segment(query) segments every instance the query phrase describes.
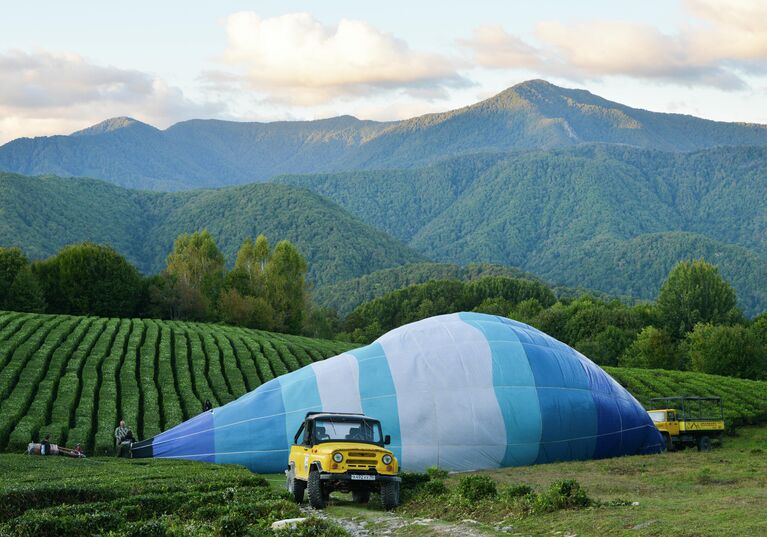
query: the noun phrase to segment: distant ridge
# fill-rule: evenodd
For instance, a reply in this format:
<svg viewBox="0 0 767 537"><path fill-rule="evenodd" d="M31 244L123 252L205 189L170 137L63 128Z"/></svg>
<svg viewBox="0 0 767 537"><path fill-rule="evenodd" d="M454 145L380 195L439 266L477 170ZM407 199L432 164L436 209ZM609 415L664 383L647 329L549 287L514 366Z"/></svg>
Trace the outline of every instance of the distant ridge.
<svg viewBox="0 0 767 537"><path fill-rule="evenodd" d="M720 146L767 145L767 126L717 122L684 115L658 113L626 106L602 98L584 90L563 88L541 80L531 80L514 86L486 100L460 109L393 122L364 121L348 115L314 121L251 123L214 120L188 120L161 130L127 117L112 118L71 135L17 139L0 147L0 169L28 175L91 176L132 188L156 190L180 190L231 185L267 180L279 174L388 169L422 167L446 158L476 153L559 148L597 142L676 152L692 151Z"/></svg>

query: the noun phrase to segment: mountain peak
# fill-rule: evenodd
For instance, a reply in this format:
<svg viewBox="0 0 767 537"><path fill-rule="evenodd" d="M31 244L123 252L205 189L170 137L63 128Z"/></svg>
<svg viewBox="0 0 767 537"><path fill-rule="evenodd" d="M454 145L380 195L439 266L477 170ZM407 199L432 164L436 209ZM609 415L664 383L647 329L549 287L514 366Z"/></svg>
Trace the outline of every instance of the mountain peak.
<svg viewBox="0 0 767 537"><path fill-rule="evenodd" d="M123 116L108 119L85 129L74 132L71 136L85 136L103 134L127 128L146 128L156 130L155 128L150 125L129 117Z"/></svg>

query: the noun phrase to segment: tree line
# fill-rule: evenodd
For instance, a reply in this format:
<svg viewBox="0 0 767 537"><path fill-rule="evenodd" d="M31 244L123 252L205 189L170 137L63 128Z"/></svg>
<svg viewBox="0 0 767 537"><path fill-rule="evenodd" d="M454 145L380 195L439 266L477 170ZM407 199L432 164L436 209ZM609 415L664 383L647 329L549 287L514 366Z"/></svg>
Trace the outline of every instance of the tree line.
<svg viewBox="0 0 767 537"><path fill-rule="evenodd" d="M0 248L0 308L8 310L116 317L144 317L214 322L218 321L254 328L292 333L311 331L310 320L316 317L309 302L306 282L307 262L292 242L282 240L272 247L264 235L245 240L240 248L233 269L227 270L224 257L209 232L203 231L178 236L166 261L166 267L160 274L145 277L124 257L109 246L87 243L69 245L47 259L30 262L20 248Z"/></svg>
<svg viewBox="0 0 767 537"><path fill-rule="evenodd" d="M472 281L437 280L397 290L358 306L345 320L340 338L358 343L367 343L396 326L433 315L462 311L474 311L505 316L531 325L570 345L601 365L686 370L756 379L767 378L767 312L749 321L738 308L735 290L721 277L716 267L702 260L680 262L674 267L661 287L655 302L646 302L630 305L618 300L604 300L587 294L571 298L556 298L550 288L539 282L503 277L487 277Z"/></svg>

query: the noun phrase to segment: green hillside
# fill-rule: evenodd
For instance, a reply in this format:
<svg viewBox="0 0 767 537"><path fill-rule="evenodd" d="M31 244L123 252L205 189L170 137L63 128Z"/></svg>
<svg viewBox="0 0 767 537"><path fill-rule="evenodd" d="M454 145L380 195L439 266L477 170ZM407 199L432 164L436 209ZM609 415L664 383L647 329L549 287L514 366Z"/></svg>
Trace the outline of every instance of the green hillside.
<svg viewBox="0 0 767 537"><path fill-rule="evenodd" d="M178 190L246 183L288 173L308 173L422 166L451 156L525 149L548 149L594 142L620 144L670 151L689 151L725 145L767 145L766 126L716 122L684 115L655 113L611 102L586 91L559 87L541 80L532 80L512 87L484 101L460 109L393 122L362 121L348 115L317 121L246 123L212 120L184 121L163 131L129 118L114 118L72 135L17 139L0 147L0 169L30 175L45 174L98 177L126 187L159 190Z"/></svg>
<svg viewBox="0 0 767 537"><path fill-rule="evenodd" d="M107 453L113 449L113 430L121 416L127 421L140 438L148 438L200 412L206 398L218 407L271 379L310 363L341 353L349 348L349 344L216 325L142 319L116 319L2 312L0 316L0 450L22 451L28 442L39 437L41 431L49 432L59 444L83 443L90 453Z"/></svg>
<svg viewBox="0 0 767 537"><path fill-rule="evenodd" d="M265 233L272 242L287 238L298 247L309 263L309 279L316 284L330 283L362 275L372 271L423 259L399 242L363 223L330 201L305 190L285 185L254 184L217 190L203 190L179 193L157 193L128 190L100 181L85 179L65 179L53 177L29 177L0 173L0 244L4 246L20 246L30 258L42 258L53 254L66 244L88 241L112 245L146 274L158 273L163 267L177 235L208 228L231 265L243 239Z"/></svg>
<svg viewBox="0 0 767 537"><path fill-rule="evenodd" d="M116 319L2 312L0 316L0 450L20 451L42 432L49 432L59 444L83 443L89 452L106 453L112 449L112 432L121 416L126 419L140 438L150 437L200 412L206 398L216 405L224 404L277 376L350 349L349 344L216 325L144 319ZM767 382L753 381L695 373L659 370L608 368L609 372L645 404L651 397L677 395L719 395L724 398L727 419L732 422L752 422L767 418Z"/></svg>
<svg viewBox="0 0 767 537"><path fill-rule="evenodd" d="M494 263L513 266L562 285L591 287L614 294L654 298L662 279L677 261L702 256L719 266L725 278L734 283L745 311L752 314L766 310L767 302L763 283L767 274L767 206L761 201L767 198L767 148L719 148L693 153L671 153L605 145L590 145L567 149L466 157L443 162L421 169L280 177L277 182L306 187L335 201L363 220L404 241L429 259L451 263Z"/></svg>

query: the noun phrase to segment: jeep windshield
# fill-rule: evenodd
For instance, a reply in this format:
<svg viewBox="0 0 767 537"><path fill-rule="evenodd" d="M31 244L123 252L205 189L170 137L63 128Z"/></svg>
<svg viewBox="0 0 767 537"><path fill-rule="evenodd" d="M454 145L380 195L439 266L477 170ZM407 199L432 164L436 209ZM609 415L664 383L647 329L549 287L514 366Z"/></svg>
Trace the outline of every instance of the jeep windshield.
<svg viewBox="0 0 767 537"><path fill-rule="evenodd" d="M333 442L354 442L371 443L383 445L383 438L380 423L377 421L359 418L335 417L323 418L314 419L314 443Z"/></svg>

